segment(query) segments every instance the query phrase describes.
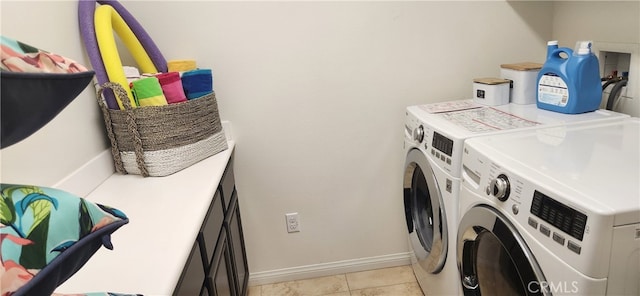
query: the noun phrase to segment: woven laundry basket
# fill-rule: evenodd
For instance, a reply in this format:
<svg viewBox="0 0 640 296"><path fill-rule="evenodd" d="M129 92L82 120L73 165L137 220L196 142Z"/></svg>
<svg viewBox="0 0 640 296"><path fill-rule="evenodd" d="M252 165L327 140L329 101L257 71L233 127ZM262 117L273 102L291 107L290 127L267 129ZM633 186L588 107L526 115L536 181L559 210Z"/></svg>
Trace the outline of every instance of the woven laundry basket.
<svg viewBox="0 0 640 296"><path fill-rule="evenodd" d="M219 115L216 98L214 93L184 102L162 106L149 106L134 108L130 106L126 91L119 83L106 82L97 91L98 102L102 111L108 136L111 143L111 150L117 172L127 174L136 174L144 176L167 176L190 166L204 159L227 149L227 143ZM106 89L112 89L117 96L122 99L125 110L116 110L107 108L102 98L102 92Z"/></svg>

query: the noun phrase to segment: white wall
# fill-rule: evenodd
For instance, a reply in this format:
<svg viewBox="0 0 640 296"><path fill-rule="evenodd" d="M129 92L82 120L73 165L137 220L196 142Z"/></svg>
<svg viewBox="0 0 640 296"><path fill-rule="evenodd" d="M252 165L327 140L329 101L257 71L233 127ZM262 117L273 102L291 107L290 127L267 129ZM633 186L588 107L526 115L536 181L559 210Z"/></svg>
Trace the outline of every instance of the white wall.
<svg viewBox="0 0 640 296"><path fill-rule="evenodd" d="M22 183L52 186L108 147L104 133L104 128L94 92L94 88L90 85L71 104L49 123L30 137L16 144L1 150L0 157L0 181L4 183ZM36 47L68 57L90 67L90 63L84 59L84 49L80 39L77 18L77 1L0 1L0 31L2 35L19 40Z"/></svg>
<svg viewBox="0 0 640 296"><path fill-rule="evenodd" d="M236 174L251 273L262 273L347 260L406 253L407 249L401 189L403 163L402 138L404 108L409 105L470 97L473 78L499 75L499 64L527 61L543 62L546 42L552 35L552 4L547 2L241 2L125 1L125 5L145 27L168 59L196 58L200 66L214 69L214 83L223 119L232 120L236 141ZM2 152L3 180L23 180L49 185L106 147L99 113L91 92L87 91L39 134ZM2 33L75 58L83 53L76 21L76 2L20 3L2 1ZM284 215L288 212L299 212L303 232L288 235L285 230ZM44 172L36 165L47 166Z"/></svg>
<svg viewBox="0 0 640 296"><path fill-rule="evenodd" d="M634 43L640 43L640 1L555 1L553 11L554 18L553 29L553 37L557 39L566 46L573 47L576 41L583 40L591 40L605 42Z"/></svg>

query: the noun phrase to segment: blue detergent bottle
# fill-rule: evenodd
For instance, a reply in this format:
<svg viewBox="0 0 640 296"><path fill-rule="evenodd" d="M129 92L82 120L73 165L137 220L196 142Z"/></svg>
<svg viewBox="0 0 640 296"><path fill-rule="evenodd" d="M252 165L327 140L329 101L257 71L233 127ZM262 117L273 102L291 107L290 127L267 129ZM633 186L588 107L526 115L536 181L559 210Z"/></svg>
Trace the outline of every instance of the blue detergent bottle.
<svg viewBox="0 0 640 296"><path fill-rule="evenodd" d="M591 41L578 41L575 51L565 47L558 48L557 41L549 41L547 48L547 59L540 71L537 78L537 88L536 92L538 108L568 114L576 114L594 111L598 109L602 98L602 88L599 70L599 63L597 57L591 52ZM566 57L561 54L565 53Z"/></svg>

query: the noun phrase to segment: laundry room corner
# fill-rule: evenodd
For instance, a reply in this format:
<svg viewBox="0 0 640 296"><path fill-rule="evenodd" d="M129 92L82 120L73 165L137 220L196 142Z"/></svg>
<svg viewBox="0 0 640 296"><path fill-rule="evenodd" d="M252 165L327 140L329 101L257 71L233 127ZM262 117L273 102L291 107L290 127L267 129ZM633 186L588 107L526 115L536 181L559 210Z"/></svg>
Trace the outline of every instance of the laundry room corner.
<svg viewBox="0 0 640 296"><path fill-rule="evenodd" d="M442 277L432 276L445 269L447 279L459 275L454 255L455 237L449 238L449 246L435 239L435 246L450 249L430 257L429 241L419 234L410 220L406 193L416 182L418 190L430 187L427 195L456 196L465 173L459 157L451 157L453 138L459 150L468 131L459 132L460 125L440 122L432 107L453 101L466 105L472 94L474 78L501 75L501 65L526 61L544 63L549 40L559 40L571 48L579 40L593 40L595 44L618 45L640 51L640 1L209 1L121 0L121 4L140 22L168 60L196 60L201 68L211 68L218 115L233 131L233 149L224 155L232 160L234 181L237 205L241 212L250 286L399 266L414 268L417 281L441 281L440 291L455 292ZM88 162L109 158L110 143L93 85L89 86L60 114L31 137L0 152L0 180L4 183L42 184L53 187ZM88 65L91 59L83 45L78 20L78 1L38 1L1 1L0 32L54 52L63 52ZM565 114L540 112L534 104L527 107L470 108L464 112L470 117L450 119L459 123L474 116L507 116L512 129L538 124L560 125L573 121L599 120L615 112L601 111L566 121ZM628 104L613 111L640 116L640 75L631 75L627 86ZM431 225L457 224L457 217L440 217L436 215L421 221ZM135 65L137 61L118 40L123 65ZM630 61L632 69L640 69L640 59L636 54ZM212 160L222 163L220 178L226 171L227 160ZM97 187L105 178L96 175L93 181ZM440 181L426 180L430 170ZM296 231L288 231L288 223L295 224ZM105 175L113 174L110 161ZM217 184L205 184L217 192ZM112 182L110 188L123 189ZM442 190L434 190L434 181Z"/></svg>

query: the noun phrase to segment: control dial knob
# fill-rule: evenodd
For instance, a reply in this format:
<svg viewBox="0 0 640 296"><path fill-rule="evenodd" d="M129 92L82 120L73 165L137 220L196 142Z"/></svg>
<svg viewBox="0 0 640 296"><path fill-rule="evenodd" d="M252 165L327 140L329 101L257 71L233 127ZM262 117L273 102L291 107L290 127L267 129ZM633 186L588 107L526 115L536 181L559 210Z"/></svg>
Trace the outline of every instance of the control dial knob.
<svg viewBox="0 0 640 296"><path fill-rule="evenodd" d="M505 201L508 199L510 192L510 184L508 179L506 175L502 174L499 175L499 176L492 180L489 187L490 187L491 194L501 201Z"/></svg>
<svg viewBox="0 0 640 296"><path fill-rule="evenodd" d="M415 128L413 134L414 140L420 143L423 141L424 137L424 129L422 125L418 126L420 127Z"/></svg>

